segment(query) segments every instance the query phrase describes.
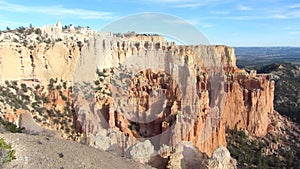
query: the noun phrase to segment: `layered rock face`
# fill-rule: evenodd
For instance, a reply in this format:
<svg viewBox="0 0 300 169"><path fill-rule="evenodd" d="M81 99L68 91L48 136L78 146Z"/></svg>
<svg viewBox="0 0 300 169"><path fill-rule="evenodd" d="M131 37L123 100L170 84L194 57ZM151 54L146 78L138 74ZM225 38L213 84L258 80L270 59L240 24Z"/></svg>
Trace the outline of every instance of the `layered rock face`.
<svg viewBox="0 0 300 169"><path fill-rule="evenodd" d="M43 28L32 28L8 32L4 33L0 32L0 61L1 59L0 67L1 81L10 80L19 80L28 81L33 79L44 84L48 84L50 78L54 78L62 79L66 81L72 81L74 72L84 43L94 35L94 32L89 29L83 28L77 30L77 32L71 32L71 29L63 30L60 22L55 25L50 25Z"/></svg>
<svg viewBox="0 0 300 169"><path fill-rule="evenodd" d="M256 136L262 137L266 135L268 126L270 122L268 114L273 112L274 86L274 81L270 80L270 75L256 75L250 74L250 76L241 75L237 75L237 77L233 77L235 79L228 83L226 87L227 93L226 105L224 111L224 120L227 126L231 129L235 127L235 126L239 129L245 129L252 134Z"/></svg>
<svg viewBox="0 0 300 169"><path fill-rule="evenodd" d="M156 152L166 145L174 148L179 142L184 141L192 142L195 147L209 156L221 145L226 146L225 133L226 127L246 130L256 136L265 136L269 122L268 113L273 113L274 83L268 75L258 75L254 72L248 73L236 67L235 49L225 46L178 46L173 43L165 42L161 36L145 36L119 37L103 33L86 33L67 38L62 41L54 42L49 44L36 42L35 47L31 49L13 42L7 43L1 43L0 48L3 69L2 74L2 80L20 80L28 78L39 79L44 82L52 78L64 79L76 83L98 81L98 84L87 87L78 87L74 94L73 100L75 112L73 121L76 131L87 137L87 143L99 148L103 147L107 150L114 150L120 155L133 157L141 155L135 153L141 146L139 142L149 140ZM168 157L172 151L158 152L160 156ZM152 149L146 141L150 151L145 156L153 155ZM98 66L100 72L97 77L95 73ZM151 158L141 157L144 162ZM59 33L56 38L61 37Z"/></svg>
<svg viewBox="0 0 300 169"><path fill-rule="evenodd" d="M31 50L23 46L19 46L19 43L1 43L0 46L2 61L3 66L2 71L2 80L17 80L36 79L45 83L48 83L50 78L56 78L68 80L72 79L72 72L74 72L74 65L76 65L77 58L80 54L79 47L74 42L66 44L59 42L54 44L38 44L34 50Z"/></svg>
<svg viewBox="0 0 300 169"><path fill-rule="evenodd" d="M274 83L268 75L258 75L254 72L248 73L236 67L236 59L233 48L222 46L177 46L167 42L138 40L133 42L125 39L114 39L109 42L104 43L100 40L105 54L101 63L104 68L116 67L116 69L106 69L107 83L113 85L106 89L113 95L105 99L99 99L97 107L101 108L102 118L90 132L97 133L97 128L102 128L98 125L106 120L108 128L118 128L129 137L140 138L149 138L157 149L164 144L174 146L183 140L192 142L198 149L210 155L221 145L226 146L225 127L243 129L256 136L262 136L266 134L269 121L267 114L273 111ZM89 126L95 125L92 120Z"/></svg>

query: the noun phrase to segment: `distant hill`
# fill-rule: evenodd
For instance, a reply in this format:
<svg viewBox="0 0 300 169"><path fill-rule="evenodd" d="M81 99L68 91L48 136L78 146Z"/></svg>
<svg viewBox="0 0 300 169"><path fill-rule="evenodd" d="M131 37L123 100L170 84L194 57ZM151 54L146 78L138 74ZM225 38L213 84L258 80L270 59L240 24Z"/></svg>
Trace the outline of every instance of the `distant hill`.
<svg viewBox="0 0 300 169"><path fill-rule="evenodd" d="M300 47L235 47L235 51L237 58L237 64L239 67L252 66L262 65L276 63L292 63L298 65L300 65Z"/></svg>

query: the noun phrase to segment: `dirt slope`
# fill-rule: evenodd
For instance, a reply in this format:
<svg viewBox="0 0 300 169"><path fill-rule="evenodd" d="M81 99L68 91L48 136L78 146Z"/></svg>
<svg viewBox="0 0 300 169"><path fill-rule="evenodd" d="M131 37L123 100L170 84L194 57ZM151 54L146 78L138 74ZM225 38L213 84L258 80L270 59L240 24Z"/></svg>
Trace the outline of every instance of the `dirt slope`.
<svg viewBox="0 0 300 169"><path fill-rule="evenodd" d="M116 169L120 168L125 169L138 169L151 168L151 167L137 163L129 159L124 158L115 156L107 152L100 151L94 148L78 143L61 139L53 136L47 135L40 135L16 134L5 132L0 133L0 138L4 138L7 143L11 143L14 150L16 150L16 159L4 166L4 168L31 169L33 168L38 169L51 169L49 168L58 169L79 169L83 168L94 169Z"/></svg>

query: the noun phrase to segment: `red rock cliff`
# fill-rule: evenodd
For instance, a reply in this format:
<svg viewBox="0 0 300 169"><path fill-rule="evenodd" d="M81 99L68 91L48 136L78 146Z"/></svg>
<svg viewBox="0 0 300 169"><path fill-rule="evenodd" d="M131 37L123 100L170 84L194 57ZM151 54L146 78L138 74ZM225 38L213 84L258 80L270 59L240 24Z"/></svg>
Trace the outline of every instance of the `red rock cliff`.
<svg viewBox="0 0 300 169"><path fill-rule="evenodd" d="M254 72L248 73L236 67L236 58L234 53L234 49L226 46L178 46L161 42L141 42L127 43L119 41L112 44L112 48L108 47L109 52L112 56L112 60L106 60L108 67L118 66L114 63L128 64L128 60L132 63L136 62L139 71L133 72L129 70L123 70L115 69L109 76L113 76L113 84L122 84L123 81L130 80L130 87L125 91L120 86L111 88L112 93L127 93L126 99L114 100L109 105L98 102L98 107L102 107L102 113L108 122L110 128L117 127L128 136L138 138L154 138L151 142L155 145L161 145L166 144L174 147L179 141L183 140L192 142L199 150L205 152L209 155L220 145L226 146L225 133L225 127L247 130L250 134L263 137L266 134L269 121L267 114L273 112L274 82L270 79L269 75L258 75ZM136 73L135 78L127 78L126 80L119 77L120 71L124 73ZM163 105L156 105L154 100L158 101L161 95L166 96ZM125 107L128 103L139 114L131 114L127 111L133 111ZM147 58L145 67L145 60L139 58ZM153 59L153 55L158 57ZM153 98L153 93L157 94Z"/></svg>
<svg viewBox="0 0 300 169"><path fill-rule="evenodd" d="M209 156L220 145L226 146L225 133L225 127L243 129L256 136L262 136L266 134L269 121L267 114L273 112L274 83L268 75L258 75L254 72L248 73L236 67L236 59L233 48L225 46L177 46L173 43L164 42L161 37L151 38L140 37L127 39L114 37L110 35L94 35L80 47L73 40L67 43L59 42L50 45L42 44L37 44L34 50L30 50L24 47L19 47L14 43L7 43L0 45L0 49L4 63L4 71L9 73L2 73L3 80L22 79L23 74L27 75L33 72L36 77L42 79L44 83L51 77L65 78L69 81L76 74L83 79L92 75L90 71L93 63L98 62L100 68L116 67L105 73L105 79L99 77L100 85L93 103L80 96L73 97L76 113L74 121L77 131L87 136L95 135L103 129L116 128L130 138L154 138L150 141L158 148L164 144L174 146L182 140L190 141L201 151L206 152ZM21 58L20 65L10 64ZM120 64L128 69L115 68ZM118 142L123 145L123 139L117 138ZM132 145L135 141L131 141L126 147ZM26 56L27 62L21 60ZM23 67L28 68L24 74ZM100 60L94 59L103 56Z"/></svg>

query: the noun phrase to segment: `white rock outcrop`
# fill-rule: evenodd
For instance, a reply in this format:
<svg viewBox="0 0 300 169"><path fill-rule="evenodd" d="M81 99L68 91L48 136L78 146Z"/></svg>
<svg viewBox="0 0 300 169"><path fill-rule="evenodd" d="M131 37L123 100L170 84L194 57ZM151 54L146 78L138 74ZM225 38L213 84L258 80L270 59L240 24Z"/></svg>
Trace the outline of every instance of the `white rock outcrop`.
<svg viewBox="0 0 300 169"><path fill-rule="evenodd" d="M130 147L129 148L126 152L126 156L135 160L136 161L143 163L147 163L151 158L154 154L154 147L149 140L147 140L143 142L139 142L134 145Z"/></svg>
<svg viewBox="0 0 300 169"><path fill-rule="evenodd" d="M224 146L219 146L219 147L213 154L211 158L205 161L204 162L201 168L210 169L237 169L237 163L235 159L230 156L230 153L227 148L223 147Z"/></svg>
<svg viewBox="0 0 300 169"><path fill-rule="evenodd" d="M178 168L185 169L193 169L198 168L200 167L202 162L208 158L208 156L204 153L200 152L191 142L187 142L183 141L176 145L175 150L175 152L170 156L170 160L168 164L167 168L172 169L180 169Z"/></svg>

